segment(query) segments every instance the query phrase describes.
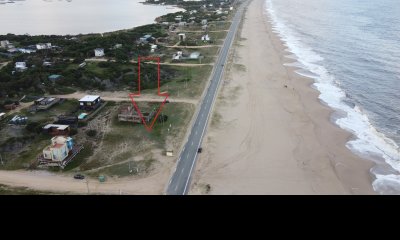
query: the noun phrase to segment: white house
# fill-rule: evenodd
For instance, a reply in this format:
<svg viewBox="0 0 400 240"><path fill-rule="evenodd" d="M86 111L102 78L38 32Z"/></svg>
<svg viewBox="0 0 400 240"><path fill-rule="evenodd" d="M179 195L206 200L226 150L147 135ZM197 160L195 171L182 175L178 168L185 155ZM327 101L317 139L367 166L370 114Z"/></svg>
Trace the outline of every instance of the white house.
<svg viewBox="0 0 400 240"><path fill-rule="evenodd" d="M28 68L26 66L26 62L16 62L15 65L15 69L18 71L24 71Z"/></svg>
<svg viewBox="0 0 400 240"><path fill-rule="evenodd" d="M3 48L7 48L7 46L11 43L7 40L4 40L0 42L0 46Z"/></svg>
<svg viewBox="0 0 400 240"><path fill-rule="evenodd" d="M153 44L152 43L150 52L154 53L155 51L158 47L158 46Z"/></svg>
<svg viewBox="0 0 400 240"><path fill-rule="evenodd" d="M182 20L183 16L181 15L179 15L175 17L175 21L178 22L180 22Z"/></svg>
<svg viewBox="0 0 400 240"><path fill-rule="evenodd" d="M179 35L178 33L179 41L185 41L186 39L186 34L184 33L179 33Z"/></svg>
<svg viewBox="0 0 400 240"><path fill-rule="evenodd" d="M183 54L183 52L182 51L178 51L175 55L174 53L172 59L175 60L180 60L182 58Z"/></svg>
<svg viewBox="0 0 400 240"><path fill-rule="evenodd" d="M203 35L201 39L202 41L206 41L207 42L211 40L208 34L204 35Z"/></svg>
<svg viewBox="0 0 400 240"><path fill-rule="evenodd" d="M152 35L148 34L146 35L145 35L139 38L139 43L147 44L149 41L150 39L151 41Z"/></svg>
<svg viewBox="0 0 400 240"><path fill-rule="evenodd" d="M101 57L105 56L104 49L102 48L98 48L94 50L95 54L95 57Z"/></svg>
<svg viewBox="0 0 400 240"><path fill-rule="evenodd" d="M36 49L39 50L50 49L52 47L51 43L39 43L37 44L36 45Z"/></svg>
<svg viewBox="0 0 400 240"><path fill-rule="evenodd" d="M186 21L182 21L178 23L178 27L179 26L183 27L187 25L187 22Z"/></svg>
<svg viewBox="0 0 400 240"><path fill-rule="evenodd" d="M28 48L18 48L17 50L22 53L26 53L29 54L37 52L36 51L36 50Z"/></svg>
<svg viewBox="0 0 400 240"><path fill-rule="evenodd" d="M101 99L100 96L94 95L86 95L86 96L82 98L79 100L80 106L81 109L92 110L96 109L100 104L101 103Z"/></svg>
<svg viewBox="0 0 400 240"><path fill-rule="evenodd" d="M73 142L72 138L68 137L60 136L56 136L51 139L51 145L50 145L43 150L43 157L48 160L59 162L63 161L66 158L73 147Z"/></svg>
<svg viewBox="0 0 400 240"><path fill-rule="evenodd" d="M201 22L202 25L207 25L208 22L207 19L203 19Z"/></svg>

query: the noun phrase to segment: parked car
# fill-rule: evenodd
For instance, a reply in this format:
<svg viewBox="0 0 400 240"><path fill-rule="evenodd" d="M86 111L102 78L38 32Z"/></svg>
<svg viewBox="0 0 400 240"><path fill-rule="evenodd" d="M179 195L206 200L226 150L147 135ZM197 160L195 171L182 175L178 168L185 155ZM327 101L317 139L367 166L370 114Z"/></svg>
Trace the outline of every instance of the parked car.
<svg viewBox="0 0 400 240"><path fill-rule="evenodd" d="M74 179L83 179L86 177L84 175L80 174L75 174L74 177Z"/></svg>

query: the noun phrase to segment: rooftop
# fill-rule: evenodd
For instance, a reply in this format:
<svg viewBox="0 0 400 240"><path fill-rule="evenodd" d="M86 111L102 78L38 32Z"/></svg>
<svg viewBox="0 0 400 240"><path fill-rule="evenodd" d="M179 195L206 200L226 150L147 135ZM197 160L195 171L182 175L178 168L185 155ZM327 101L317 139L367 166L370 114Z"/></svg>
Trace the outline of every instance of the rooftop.
<svg viewBox="0 0 400 240"><path fill-rule="evenodd" d="M97 95L88 95L79 100L81 102L92 102L98 99L99 98L101 97Z"/></svg>
<svg viewBox="0 0 400 240"><path fill-rule="evenodd" d="M51 75L48 77L52 79L53 78L58 78L63 77L61 75L53 74L54 75Z"/></svg>
<svg viewBox="0 0 400 240"><path fill-rule="evenodd" d="M60 148L64 146L64 144L57 144L59 143L55 144L55 145L51 147L54 148Z"/></svg>
<svg viewBox="0 0 400 240"><path fill-rule="evenodd" d="M69 126L67 125L50 124L49 124L44 127L42 128L46 130L47 130L51 128L57 128L57 129L62 131L67 129Z"/></svg>

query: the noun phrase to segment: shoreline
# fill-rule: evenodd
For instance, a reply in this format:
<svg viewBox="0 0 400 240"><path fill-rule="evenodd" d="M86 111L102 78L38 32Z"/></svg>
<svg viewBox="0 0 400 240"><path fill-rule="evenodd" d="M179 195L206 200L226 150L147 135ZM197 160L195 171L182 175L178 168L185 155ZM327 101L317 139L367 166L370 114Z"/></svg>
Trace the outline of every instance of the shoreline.
<svg viewBox="0 0 400 240"><path fill-rule="evenodd" d="M265 2L261 0L253 0L247 9L241 31L241 38L236 41L242 46L235 46L234 65L246 65L245 71L234 69L225 74L224 85L221 89L219 99L214 109L213 120L218 119L219 124L211 125L203 144L205 151L200 157L192 185L191 194L205 194L204 187L208 185L210 194L377 194L373 191L370 170L374 163L357 156L346 147L346 144L354 135L342 129L330 120L334 111L318 98L320 93L313 86L314 80L294 72L300 68L284 65L295 61L287 57L290 53L278 35L273 31L269 16L265 15ZM234 91L239 92L234 103L228 103L227 100ZM264 82L258 79L264 79L264 75L268 80ZM265 113L266 108L270 114Z"/></svg>

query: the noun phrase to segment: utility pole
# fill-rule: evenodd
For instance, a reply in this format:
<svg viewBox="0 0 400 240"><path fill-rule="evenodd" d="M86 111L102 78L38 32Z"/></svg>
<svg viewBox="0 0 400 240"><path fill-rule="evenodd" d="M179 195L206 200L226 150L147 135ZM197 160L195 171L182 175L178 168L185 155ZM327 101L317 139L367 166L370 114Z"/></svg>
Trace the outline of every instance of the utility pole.
<svg viewBox="0 0 400 240"><path fill-rule="evenodd" d="M90 194L89 188L88 179L86 179L87 190L87 194Z"/></svg>

